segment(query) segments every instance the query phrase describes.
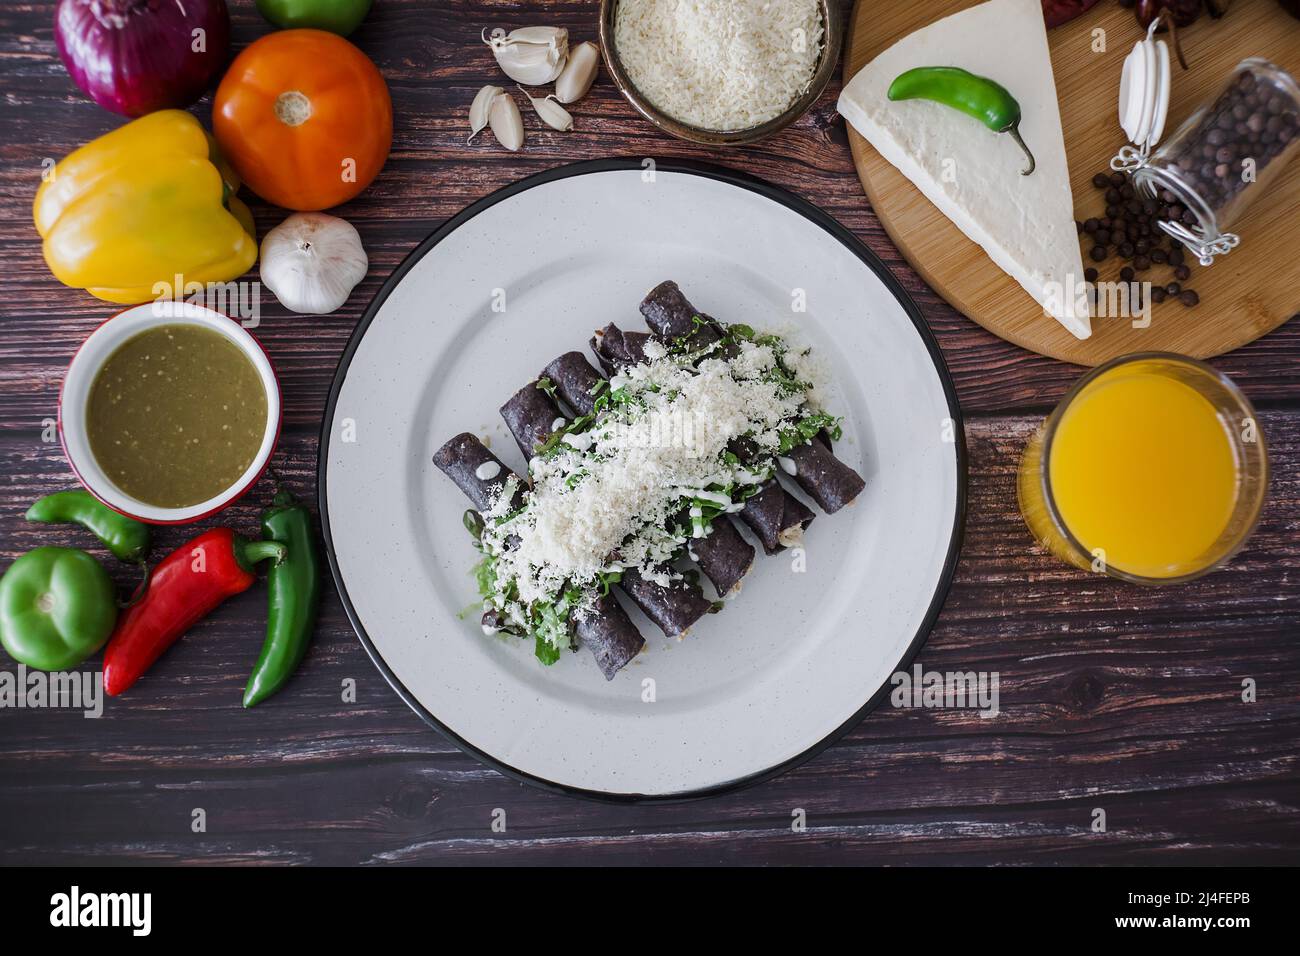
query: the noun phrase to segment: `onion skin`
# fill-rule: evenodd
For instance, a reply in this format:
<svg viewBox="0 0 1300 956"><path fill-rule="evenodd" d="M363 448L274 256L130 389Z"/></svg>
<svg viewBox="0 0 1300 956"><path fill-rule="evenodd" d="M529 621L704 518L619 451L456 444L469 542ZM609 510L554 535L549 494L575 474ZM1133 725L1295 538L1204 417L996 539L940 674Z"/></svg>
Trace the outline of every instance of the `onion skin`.
<svg viewBox="0 0 1300 956"><path fill-rule="evenodd" d="M230 20L225 0L60 0L55 15L55 36L59 53L72 79L97 104L113 112L133 118L164 108L185 108L200 98L229 60ZM196 30L202 30L202 50L196 51Z"/></svg>

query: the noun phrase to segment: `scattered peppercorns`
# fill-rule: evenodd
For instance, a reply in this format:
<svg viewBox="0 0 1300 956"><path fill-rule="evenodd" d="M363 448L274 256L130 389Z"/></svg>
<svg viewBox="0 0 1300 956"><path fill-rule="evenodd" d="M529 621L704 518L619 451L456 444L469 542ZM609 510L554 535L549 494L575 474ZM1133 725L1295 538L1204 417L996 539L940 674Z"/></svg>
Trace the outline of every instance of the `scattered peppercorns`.
<svg viewBox="0 0 1300 956"><path fill-rule="evenodd" d="M1165 284L1152 283L1150 298L1154 304L1175 298L1188 308L1199 303L1199 297L1191 289L1183 289L1180 283L1191 276L1182 244L1159 228L1160 221L1178 221L1190 226L1196 222L1194 214L1179 203L1173 192L1165 191L1154 197L1141 197L1129 177L1120 172L1098 172L1092 178L1093 187L1102 192L1105 203L1105 216L1088 218L1075 224L1091 262L1102 263L1114 254L1129 262L1119 270L1121 282L1132 283L1131 291L1142 287L1135 282L1137 274L1148 271L1155 265L1169 265L1178 281ZM1100 270L1090 266L1085 271L1085 282L1096 283Z"/></svg>

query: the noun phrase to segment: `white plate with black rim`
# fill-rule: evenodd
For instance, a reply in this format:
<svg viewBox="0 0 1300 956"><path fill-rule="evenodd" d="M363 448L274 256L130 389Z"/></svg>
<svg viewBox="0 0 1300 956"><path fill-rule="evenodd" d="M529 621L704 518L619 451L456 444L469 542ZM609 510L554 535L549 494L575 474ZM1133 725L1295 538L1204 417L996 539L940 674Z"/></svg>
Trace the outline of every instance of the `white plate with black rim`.
<svg viewBox="0 0 1300 956"><path fill-rule="evenodd" d="M467 751L513 777L566 792L611 799L677 799L719 792L777 774L828 746L873 708L924 642L948 591L958 556L965 504L965 451L956 396L940 353L914 304L877 258L827 215L789 193L735 172L697 164L606 159L561 167L512 184L463 211L422 243L387 281L357 327L337 370L322 428L319 473L320 512L333 576L359 638L390 684L417 713ZM496 409L560 353L584 348L594 329L610 322L643 330L637 307L646 290L670 277L700 309L722 320L790 331L820 354L832 380L825 405L844 420L836 454L866 477L867 487L852 506L812 522L803 553L759 554L739 596L695 625L683 641L669 640L624 600L648 647L608 683L585 651L542 667L528 642L481 633L471 569L478 556L461 521L468 502L430 462L435 449L456 433L473 431L520 473L525 467Z"/></svg>

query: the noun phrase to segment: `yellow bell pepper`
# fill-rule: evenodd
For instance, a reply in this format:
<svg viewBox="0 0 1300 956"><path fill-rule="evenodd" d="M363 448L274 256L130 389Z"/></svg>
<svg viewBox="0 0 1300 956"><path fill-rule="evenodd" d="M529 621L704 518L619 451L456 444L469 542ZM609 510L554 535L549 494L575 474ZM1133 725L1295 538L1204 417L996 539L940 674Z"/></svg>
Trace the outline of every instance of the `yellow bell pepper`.
<svg viewBox="0 0 1300 956"><path fill-rule="evenodd" d="M36 227L42 237L44 258L57 280L111 302L131 304L159 298L159 282L170 288L179 275L184 283L224 282L242 274L255 262L258 250L252 216L246 206L233 196L239 182L216 156L210 139L193 115L179 110L163 110L143 116L84 145L60 161L38 191L32 208Z"/></svg>

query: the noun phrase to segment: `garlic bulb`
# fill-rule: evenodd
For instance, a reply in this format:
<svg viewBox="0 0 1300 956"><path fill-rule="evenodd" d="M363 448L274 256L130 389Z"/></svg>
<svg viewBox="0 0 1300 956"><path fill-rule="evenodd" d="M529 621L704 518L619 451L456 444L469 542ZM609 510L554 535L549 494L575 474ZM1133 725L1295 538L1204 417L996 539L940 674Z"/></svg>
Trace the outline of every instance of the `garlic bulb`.
<svg viewBox="0 0 1300 956"><path fill-rule="evenodd" d="M509 77L517 82L535 86L552 82L560 75L566 65L568 54L568 30L563 28L543 27L529 27L507 32L498 27L490 36L481 34L482 40L491 47L498 64Z"/></svg>
<svg viewBox="0 0 1300 956"><path fill-rule="evenodd" d="M466 145L487 125L491 104L496 95L503 92L502 88L492 85L487 85L480 89L472 102L469 113L471 132Z"/></svg>
<svg viewBox="0 0 1300 956"><path fill-rule="evenodd" d="M344 219L317 212L293 214L266 234L261 245L260 277L262 282L288 310L306 314L324 314L333 312L346 302L353 288L368 272L368 259L356 229Z"/></svg>
<svg viewBox="0 0 1300 956"><path fill-rule="evenodd" d="M571 104L585 96L594 81L598 68L599 48L588 40L574 48L565 67L557 79L555 91L556 98L562 103Z"/></svg>
<svg viewBox="0 0 1300 956"><path fill-rule="evenodd" d="M570 131L574 125L572 117L558 101L554 101L554 94L544 98L538 98L531 96L523 87L518 87L520 91L528 100L541 119L550 127L559 131Z"/></svg>

